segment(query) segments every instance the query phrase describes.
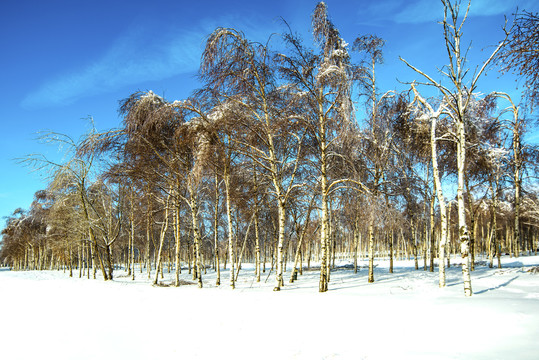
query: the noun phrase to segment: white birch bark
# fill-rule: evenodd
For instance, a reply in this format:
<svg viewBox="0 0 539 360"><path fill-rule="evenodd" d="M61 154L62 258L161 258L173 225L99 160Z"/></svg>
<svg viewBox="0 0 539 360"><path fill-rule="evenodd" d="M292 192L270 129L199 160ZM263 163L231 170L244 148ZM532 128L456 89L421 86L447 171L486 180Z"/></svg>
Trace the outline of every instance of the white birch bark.
<svg viewBox="0 0 539 360"><path fill-rule="evenodd" d="M159 248L157 256L156 266L156 270L153 282L154 285L157 285L158 281L159 272L162 265L161 263L162 251L164 243L166 232L168 228L169 208L169 201L171 196L169 191L165 204L165 208L164 221L161 228L160 235Z"/></svg>
<svg viewBox="0 0 539 360"><path fill-rule="evenodd" d="M203 288L202 277L202 268L200 246L201 239L200 236L200 232L198 222L198 207L197 194L194 193L193 189L189 185L190 197L190 202L193 232L194 250L194 258L197 284L199 288Z"/></svg>
<svg viewBox="0 0 539 360"><path fill-rule="evenodd" d="M174 227L175 249L175 285L176 287L180 286L180 278L179 278L181 271L180 253L181 249L181 243L180 220L180 202L178 196L175 201L174 222Z"/></svg>
<svg viewBox="0 0 539 360"><path fill-rule="evenodd" d="M283 275L284 263L283 265L284 257L283 250L285 238L285 231L286 219L285 206L284 202L279 199L278 205L278 228L279 232L278 237L276 267L277 272L276 281L276 285L273 290L276 291L280 291L280 289L284 284L283 279Z"/></svg>
<svg viewBox="0 0 539 360"><path fill-rule="evenodd" d="M218 219L219 211L218 213L219 201L219 184L217 175L215 175L215 197L214 228L214 250L215 258L216 282L216 286L220 286L220 266L219 259L220 253L219 255L218 232Z"/></svg>
<svg viewBox="0 0 539 360"><path fill-rule="evenodd" d="M374 282L374 220L372 219L369 224L368 232L369 236L369 243L368 247L369 255L369 261L368 278L368 282L370 283Z"/></svg>
<svg viewBox="0 0 539 360"><path fill-rule="evenodd" d="M414 85L411 86L414 92L415 100L419 101L425 108L429 117L430 121L431 160L433 169L433 176L436 194L440 208L441 230L439 245L439 287L445 287L446 283L445 264L445 248L447 244L448 232L448 226L447 209L440 176L439 167L437 159L437 140L436 136L437 120L444 109L444 105L441 105L436 112L426 100L421 97L417 91Z"/></svg>
<svg viewBox="0 0 539 360"><path fill-rule="evenodd" d="M439 287L446 287L445 261L445 249L447 242L447 230L448 226L446 205L441 183L438 163L437 160L436 131L436 117L431 117L431 151L433 170L433 176L435 184L435 189L440 209L441 227L441 231L439 245Z"/></svg>
<svg viewBox="0 0 539 360"><path fill-rule="evenodd" d="M457 147L457 163L458 177L457 198L458 212L459 234L462 263L462 271L464 286L464 290L465 296L472 296L472 291L470 269L469 244L469 238L466 220L466 212L464 200L464 178L466 155L466 137L464 123L462 120L457 123L457 134L458 138Z"/></svg>
<svg viewBox="0 0 539 360"><path fill-rule="evenodd" d="M235 288L234 267L235 260L234 249L233 233L232 218L231 210L230 191L230 178L225 166L224 177L225 190L226 202L227 220L228 232L228 251L230 267L229 282L230 287L233 289Z"/></svg>

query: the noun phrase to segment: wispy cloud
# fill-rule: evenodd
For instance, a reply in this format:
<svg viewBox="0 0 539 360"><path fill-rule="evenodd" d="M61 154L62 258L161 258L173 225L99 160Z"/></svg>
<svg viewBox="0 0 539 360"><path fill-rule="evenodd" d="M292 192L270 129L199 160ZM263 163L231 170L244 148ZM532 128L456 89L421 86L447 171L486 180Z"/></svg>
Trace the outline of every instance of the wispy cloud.
<svg viewBox="0 0 539 360"><path fill-rule="evenodd" d="M182 31L172 36L156 38L149 33L145 33L143 29L132 30L118 38L107 52L94 62L69 73L60 74L55 78L47 81L34 91L27 95L21 105L29 107L54 106L73 102L84 97L110 91L122 86L149 80L160 80L177 74L195 71L200 54L201 34Z"/></svg>
<svg viewBox="0 0 539 360"><path fill-rule="evenodd" d="M147 28L132 28L125 34L119 37L107 51L93 62L67 73L60 74L44 83L38 88L27 95L20 104L25 107L33 107L54 106L72 103L82 98L112 91L121 87L146 81L157 81L181 74L195 72L198 68L204 40L208 34L218 26L225 26L233 21L230 16L217 20L202 20L199 25L189 30L182 29L156 30L151 31ZM255 24L233 17L248 34L256 37L259 32Z"/></svg>
<svg viewBox="0 0 539 360"><path fill-rule="evenodd" d="M430 0L388 0L390 1L377 2L373 3L362 10L363 16L365 11L370 19L383 20L389 20L398 23L420 23L441 20L442 16L442 5L440 1ZM470 8L469 16L490 16L504 14L510 16L518 6L520 10L538 11L539 5L536 0L472 0ZM464 9L467 5L467 1L463 0L460 7Z"/></svg>

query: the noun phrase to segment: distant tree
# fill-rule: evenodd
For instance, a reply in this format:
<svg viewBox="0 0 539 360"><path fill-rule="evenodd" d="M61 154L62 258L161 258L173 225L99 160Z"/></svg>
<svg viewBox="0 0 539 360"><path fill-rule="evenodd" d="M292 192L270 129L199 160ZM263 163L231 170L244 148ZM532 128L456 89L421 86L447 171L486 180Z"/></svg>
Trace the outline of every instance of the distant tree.
<svg viewBox="0 0 539 360"><path fill-rule="evenodd" d="M104 280L112 280L112 273L107 273L103 260L103 255L99 248L98 239L94 222L92 207L93 203L90 197L89 189L96 175L96 164L98 160L95 153L89 153L83 156L79 152L89 138L92 138L96 133L96 129L93 127L88 133L82 136L80 140L76 141L66 134L52 132L48 132L42 135L41 140L47 143L56 144L65 148L68 159L62 163L51 160L42 154L30 154L20 162L37 170L44 170L48 172L51 178L52 191L59 189L70 188L77 197L78 204L82 210L82 214L84 218L90 241L93 247L93 256L97 256Z"/></svg>

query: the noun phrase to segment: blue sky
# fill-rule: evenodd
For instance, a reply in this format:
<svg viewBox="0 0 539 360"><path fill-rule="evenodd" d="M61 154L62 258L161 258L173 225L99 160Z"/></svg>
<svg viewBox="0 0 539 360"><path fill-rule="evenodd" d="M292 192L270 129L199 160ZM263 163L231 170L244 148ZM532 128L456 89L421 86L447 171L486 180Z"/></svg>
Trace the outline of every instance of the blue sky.
<svg viewBox="0 0 539 360"><path fill-rule="evenodd" d="M36 191L46 187L46 177L18 164L14 159L33 153L42 153L52 157L60 157L55 148L35 141L39 131L52 130L77 138L89 128L87 117L92 116L99 131L116 127L122 122L117 113L119 100L138 90L151 90L172 100L187 97L198 85L195 76L205 38L216 26L235 27L254 40L265 41L270 34L282 31L281 16L308 42L310 15L317 1L305 0L255 1L251 0L209 1L158 0L154 1L92 1L66 0L22 1L3 1L0 6L0 170L0 217L8 216L18 207L28 208ZM381 90L401 89L405 87L396 80L411 81L416 78L397 58L402 57L433 75L446 61L439 21L442 15L440 2L435 0L399 0L357 1L327 0L332 20L350 44L358 35L376 34L386 40L384 51L385 63L377 70ZM490 48L501 39L504 14L510 16L517 8L538 11L539 5L533 0L472 0L470 16L464 29L465 41L472 41L469 59L472 68L488 55ZM480 90L485 93L497 89L518 95L517 84L512 77L491 72L480 84Z"/></svg>

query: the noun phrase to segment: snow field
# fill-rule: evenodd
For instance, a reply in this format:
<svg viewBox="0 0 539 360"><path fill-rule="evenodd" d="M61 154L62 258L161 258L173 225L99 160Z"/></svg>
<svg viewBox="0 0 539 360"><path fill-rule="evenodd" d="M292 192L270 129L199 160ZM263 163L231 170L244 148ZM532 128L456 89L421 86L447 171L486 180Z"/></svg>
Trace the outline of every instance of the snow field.
<svg viewBox="0 0 539 360"><path fill-rule="evenodd" d="M539 351L536 342L539 335L539 275L527 271L539 264L539 257L526 256L517 258L503 258L503 270L478 265L472 275L473 297L464 298L460 267L447 268L447 287L439 290L437 267L433 273L413 269L413 261L396 261L394 274L389 274L387 261L378 261L373 284L367 284L367 270L363 268L355 275L351 269L332 270L329 292L318 294L318 271L305 271L294 284L288 284L289 272L285 277L285 285L280 292L273 292L275 277L273 272L266 283L267 272L263 274L261 283L255 283L252 266L244 265L234 291L228 287L228 270L221 270L221 287L215 287L215 273L211 269L203 277L205 288L199 289L194 285L175 287L152 287L146 273L136 273L137 279L133 282L121 271L115 271L115 281L79 279L77 270L72 278L62 271L24 272L0 271L0 359L7 359L286 359L538 359ZM171 283L173 275L165 270L163 283ZM183 270L181 278L191 282L191 275Z"/></svg>

